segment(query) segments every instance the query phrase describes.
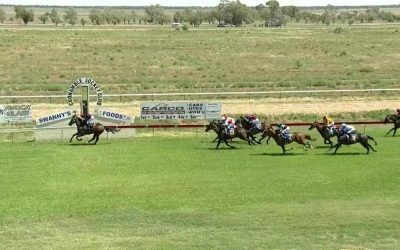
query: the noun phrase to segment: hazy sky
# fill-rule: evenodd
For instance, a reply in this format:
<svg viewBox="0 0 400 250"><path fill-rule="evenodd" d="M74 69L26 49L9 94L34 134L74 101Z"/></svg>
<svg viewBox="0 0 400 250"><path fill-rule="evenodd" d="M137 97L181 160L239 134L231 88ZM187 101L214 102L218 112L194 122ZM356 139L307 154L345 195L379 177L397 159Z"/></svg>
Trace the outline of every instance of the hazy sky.
<svg viewBox="0 0 400 250"><path fill-rule="evenodd" d="M0 4L25 5L49 5L72 6L147 6L153 4L159 4L163 6L216 6L221 1L217 0L142 0L138 1L130 0L65 0L61 1L43 0L0 0ZM334 5L385 5L400 4L400 0L313 0L315 1L307 0L279 0L281 6L287 5L304 6L325 6L329 4ZM259 4L265 4L268 0L241 0L241 2L249 6L255 6Z"/></svg>

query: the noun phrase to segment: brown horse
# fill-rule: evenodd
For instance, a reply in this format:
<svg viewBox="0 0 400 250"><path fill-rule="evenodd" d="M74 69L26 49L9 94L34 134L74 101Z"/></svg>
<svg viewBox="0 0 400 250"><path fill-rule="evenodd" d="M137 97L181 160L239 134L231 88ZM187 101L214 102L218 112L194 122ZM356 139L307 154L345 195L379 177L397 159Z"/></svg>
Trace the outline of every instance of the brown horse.
<svg viewBox="0 0 400 250"><path fill-rule="evenodd" d="M87 129L82 118L74 114L71 119L69 123L69 127L76 123L77 129L77 133L73 134L70 140L72 143L72 139L76 136L77 141L79 141L83 140L79 137L85 136L83 135L93 134L93 138L86 143L88 143L94 140L95 140L94 144L98 143L99 137L104 131L105 129L107 132L111 132L114 133L120 131L119 129L105 127L100 123L95 123L93 127L91 129Z"/></svg>
<svg viewBox="0 0 400 250"><path fill-rule="evenodd" d="M278 133L271 127L273 126L266 126L265 130L263 134L263 135L271 137L275 140L276 144L282 148L283 152L283 154L286 154L287 149L286 151L285 145L288 144L292 143L294 141L302 145L303 145L304 150L307 150L306 146L310 147L308 148L313 148L309 141L310 140L314 141L316 139L311 139L310 135L302 133L303 132L293 132L292 135L291 139L287 140L286 140Z"/></svg>
<svg viewBox="0 0 400 250"><path fill-rule="evenodd" d="M389 130L386 134L387 135L392 131L393 131L393 135L391 136L395 136L397 129L400 128L400 118L396 115L387 115L384 121L384 123L393 123L394 125L394 127Z"/></svg>
<svg viewBox="0 0 400 250"><path fill-rule="evenodd" d="M324 144L330 144L332 148L333 144L333 143L330 138L335 136L335 133L330 133L330 132L326 125L322 125L316 121L313 123L312 123L308 129L311 130L315 128L320 134L324 140ZM333 128L334 131L337 128Z"/></svg>
<svg viewBox="0 0 400 250"><path fill-rule="evenodd" d="M338 140L337 144L330 148L329 151L333 148L335 148L335 150L333 154L337 154L336 153L339 147L341 147L341 145L349 145L357 143L360 143L363 147L367 149L367 154L369 154L370 149L375 152L377 152L368 142L368 140L371 140L375 142L375 145L377 145L377 143L374 139L373 137L359 133L356 134L356 137L354 141L346 134L342 135L336 134L337 133L335 130L335 134L338 136Z"/></svg>
<svg viewBox="0 0 400 250"><path fill-rule="evenodd" d="M237 137L243 140L248 142L249 145L253 145L251 141L248 137L247 131L242 127L240 123L237 123L236 127L234 130L233 134L231 134L227 131L226 130L224 125L214 120L213 121L212 120L208 126L207 126L205 131L208 132L209 130L213 130L217 132L218 136L218 141L216 149L218 149L221 142L224 141L227 146L231 148L235 148L236 147L230 145L227 141Z"/></svg>

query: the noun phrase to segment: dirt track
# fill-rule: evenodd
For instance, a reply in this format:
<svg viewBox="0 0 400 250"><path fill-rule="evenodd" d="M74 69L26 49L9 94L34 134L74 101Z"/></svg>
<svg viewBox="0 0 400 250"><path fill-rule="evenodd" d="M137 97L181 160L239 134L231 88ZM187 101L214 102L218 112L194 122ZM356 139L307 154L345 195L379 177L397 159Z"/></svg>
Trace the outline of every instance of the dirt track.
<svg viewBox="0 0 400 250"><path fill-rule="evenodd" d="M294 100L272 99L266 99L268 100L248 101L225 100L221 101L222 105L222 113L237 115L250 113L261 114L271 114L275 115L292 113L313 114L328 114L344 112L356 112L380 110L387 109L395 111L400 105L400 100L370 100L366 99L354 100L339 100L303 99ZM139 110L140 102L124 103L110 103L104 102L104 108L106 109L132 116L138 116L140 112ZM63 110L70 109L67 104L46 104L33 104L33 118L36 118L59 112ZM73 108L79 111L79 106L78 105Z"/></svg>

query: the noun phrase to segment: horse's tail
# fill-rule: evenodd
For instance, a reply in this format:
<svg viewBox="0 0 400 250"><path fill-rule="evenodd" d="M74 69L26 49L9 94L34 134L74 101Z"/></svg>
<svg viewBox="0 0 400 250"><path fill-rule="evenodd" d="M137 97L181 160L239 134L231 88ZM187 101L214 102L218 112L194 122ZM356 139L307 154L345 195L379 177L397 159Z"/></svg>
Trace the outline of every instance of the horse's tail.
<svg viewBox="0 0 400 250"><path fill-rule="evenodd" d="M372 140L372 142L373 140L376 146L377 144L377 143L373 137L366 135L368 139Z"/></svg>
<svg viewBox="0 0 400 250"><path fill-rule="evenodd" d="M107 127L104 127L107 132L112 132L113 134L120 131L120 129Z"/></svg>

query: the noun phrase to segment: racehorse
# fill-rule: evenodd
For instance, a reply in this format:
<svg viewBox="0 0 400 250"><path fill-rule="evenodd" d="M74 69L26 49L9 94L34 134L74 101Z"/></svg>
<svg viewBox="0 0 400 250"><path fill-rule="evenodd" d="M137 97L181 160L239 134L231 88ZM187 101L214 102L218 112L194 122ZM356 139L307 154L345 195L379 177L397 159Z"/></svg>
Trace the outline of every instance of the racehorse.
<svg viewBox="0 0 400 250"><path fill-rule="evenodd" d="M322 125L316 121L313 123L312 123L308 129L311 130L315 128L320 134L324 140L324 144L330 144L332 148L333 144L333 143L330 138L335 136L335 133L330 133L329 130L326 125ZM333 128L334 131L337 128Z"/></svg>
<svg viewBox="0 0 400 250"><path fill-rule="evenodd" d="M392 122L394 125L394 127L389 130L386 134L387 136L392 130L393 132L393 136L395 136L397 129L400 128L400 118L395 115L387 115L384 121L384 123L388 123Z"/></svg>
<svg viewBox="0 0 400 250"><path fill-rule="evenodd" d="M377 145L377 143L373 137L359 133L356 134L356 137L354 141L346 134L342 135L340 135L338 130L335 131L336 136L337 134L338 140L337 144L330 148L329 151L333 148L335 148L335 150L333 154L337 154L336 153L339 147L341 147L341 145L349 145L357 143L360 143L363 147L367 149L367 154L369 154L370 149L375 152L377 152L368 142L368 140L371 140L375 142L375 145Z"/></svg>
<svg viewBox="0 0 400 250"><path fill-rule="evenodd" d="M240 123L237 123L235 128L233 134L231 134L227 131L226 130L224 125L214 120L210 122L210 124L206 127L205 131L208 132L209 130L213 130L217 132L218 136L218 138L217 136L218 141L216 149L218 149L221 142L224 141L227 146L231 148L235 148L235 147L228 144L227 140L232 140L232 139L237 137L243 140L248 142L249 145L253 145L251 141L248 137L248 132L242 127Z"/></svg>
<svg viewBox="0 0 400 250"><path fill-rule="evenodd" d="M292 143L294 141L302 145L303 145L304 150L307 150L306 146L310 147L308 148L312 148L314 147L310 144L309 140L315 141L315 139L313 139L307 134L300 132L293 132L291 138L288 140L286 140L269 125L266 125L263 135L271 137L275 140L276 144L282 148L283 152L283 154L286 154L287 149L286 151L285 145L288 144Z"/></svg>
<svg viewBox="0 0 400 250"><path fill-rule="evenodd" d="M91 129L87 129L82 118L74 114L71 119L69 123L69 127L76 123L77 129L77 133L73 134L70 140L72 143L72 139L76 136L77 141L79 141L83 140L79 137L85 136L83 135L93 134L93 138L86 143L88 143L94 140L95 140L94 144L98 143L99 137L104 131L105 129L107 132L111 132L114 133L120 131L119 129L105 127L100 123L95 123L93 127Z"/></svg>
<svg viewBox="0 0 400 250"><path fill-rule="evenodd" d="M219 137L218 135L219 131L218 124L222 124L222 121L221 121L214 120L210 122L207 126L205 130L205 132L209 132L207 131L213 130L217 135L217 137L211 142L215 142L217 141Z"/></svg>
<svg viewBox="0 0 400 250"><path fill-rule="evenodd" d="M265 122L261 122L261 127L259 128L253 127L249 120L242 116L240 116L239 121L242 125L248 132L248 135L249 139L250 139L258 144L261 144L261 140L265 138L262 137L259 141L256 141L254 135L262 132L265 130L266 123Z"/></svg>

